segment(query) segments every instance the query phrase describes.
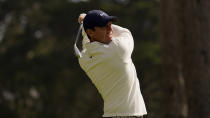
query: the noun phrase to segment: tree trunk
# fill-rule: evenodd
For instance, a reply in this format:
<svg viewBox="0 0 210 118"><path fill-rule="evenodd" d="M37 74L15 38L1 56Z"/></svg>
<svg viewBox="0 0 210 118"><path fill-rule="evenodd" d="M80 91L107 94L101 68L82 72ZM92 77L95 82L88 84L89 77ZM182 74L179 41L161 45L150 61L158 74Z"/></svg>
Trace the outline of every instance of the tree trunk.
<svg viewBox="0 0 210 118"><path fill-rule="evenodd" d="M189 118L210 118L210 1L208 0L190 0L192 1L187 0L185 3L185 7L183 8L183 12L185 17L184 24L184 32L182 40L183 60L182 58L183 64L183 70L184 76L186 83L187 96L189 112Z"/></svg>
<svg viewBox="0 0 210 118"><path fill-rule="evenodd" d="M164 105L165 115L164 113L165 118L187 118L187 106L186 102L184 80L182 72L181 53L180 43L180 39L182 28L182 23L178 21L182 20L180 5L176 0L161 0L161 20L160 18L161 24L161 37L162 59L162 64L163 74L164 80L163 78L164 98Z"/></svg>
<svg viewBox="0 0 210 118"><path fill-rule="evenodd" d="M165 89L169 91L165 92L166 101L164 102L167 104L165 114L166 112L166 118L184 118L210 118L210 111L209 113L210 105L210 41L210 0L177 0L179 1L171 0L161 0L161 41L163 64L163 69L165 80ZM186 94L187 99L185 99L185 92ZM185 91L184 86L186 89Z"/></svg>

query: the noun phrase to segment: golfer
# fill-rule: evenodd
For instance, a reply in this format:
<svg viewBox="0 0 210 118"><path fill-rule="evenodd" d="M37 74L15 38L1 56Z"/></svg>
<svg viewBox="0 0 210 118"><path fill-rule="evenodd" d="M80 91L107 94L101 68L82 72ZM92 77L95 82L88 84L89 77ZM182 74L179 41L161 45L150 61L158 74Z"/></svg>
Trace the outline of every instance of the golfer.
<svg viewBox="0 0 210 118"><path fill-rule="evenodd" d="M131 33L128 29L112 24L114 22L118 19L114 16L110 16L106 13L100 10L92 10L85 14L81 14L78 19L79 23L83 23L83 29L82 33L83 37L83 49L81 53L81 57L79 59L79 63L81 67L86 73L98 90L102 97L104 101L104 112L103 117L116 118L141 118L147 114L144 101L141 93L140 88L139 81L137 77L136 70L131 58L134 46L133 38Z"/></svg>

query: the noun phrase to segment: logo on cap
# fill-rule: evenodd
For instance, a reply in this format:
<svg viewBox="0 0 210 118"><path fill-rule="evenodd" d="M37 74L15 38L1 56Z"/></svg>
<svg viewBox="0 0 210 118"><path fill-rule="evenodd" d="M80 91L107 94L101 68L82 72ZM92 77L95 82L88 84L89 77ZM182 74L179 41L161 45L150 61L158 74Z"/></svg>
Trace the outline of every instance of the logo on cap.
<svg viewBox="0 0 210 118"><path fill-rule="evenodd" d="M105 14L106 13L101 13L100 16L104 16Z"/></svg>

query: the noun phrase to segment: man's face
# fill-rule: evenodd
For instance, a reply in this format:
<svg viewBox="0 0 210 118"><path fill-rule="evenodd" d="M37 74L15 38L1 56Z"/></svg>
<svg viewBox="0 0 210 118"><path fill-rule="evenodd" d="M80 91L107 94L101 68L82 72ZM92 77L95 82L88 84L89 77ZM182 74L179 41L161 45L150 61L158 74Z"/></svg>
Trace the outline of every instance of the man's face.
<svg viewBox="0 0 210 118"><path fill-rule="evenodd" d="M93 32L91 38L93 41L97 41L103 43L108 44L112 41L113 31L112 26L111 28L112 23L113 22L109 21L106 26L102 27L95 27Z"/></svg>

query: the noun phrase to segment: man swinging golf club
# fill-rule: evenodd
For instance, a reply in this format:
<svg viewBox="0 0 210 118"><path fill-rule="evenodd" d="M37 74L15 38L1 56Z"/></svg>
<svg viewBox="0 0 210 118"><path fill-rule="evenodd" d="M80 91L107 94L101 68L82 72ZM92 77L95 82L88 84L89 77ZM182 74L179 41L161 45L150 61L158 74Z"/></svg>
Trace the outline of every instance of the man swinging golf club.
<svg viewBox="0 0 210 118"><path fill-rule="evenodd" d="M83 22L83 29L82 33L83 37L83 48L82 52L79 52L78 48L75 50L77 54L79 58L79 63L81 67L86 73L98 90L102 97L104 101L104 112L103 117L116 118L141 118L147 113L142 95L140 90L139 81L137 77L136 70L131 58L134 46L134 43L132 35L128 29L112 24L114 22L118 19L114 16L110 16L104 12L100 10L92 10L85 14L81 14L78 19L78 21L81 25Z"/></svg>

